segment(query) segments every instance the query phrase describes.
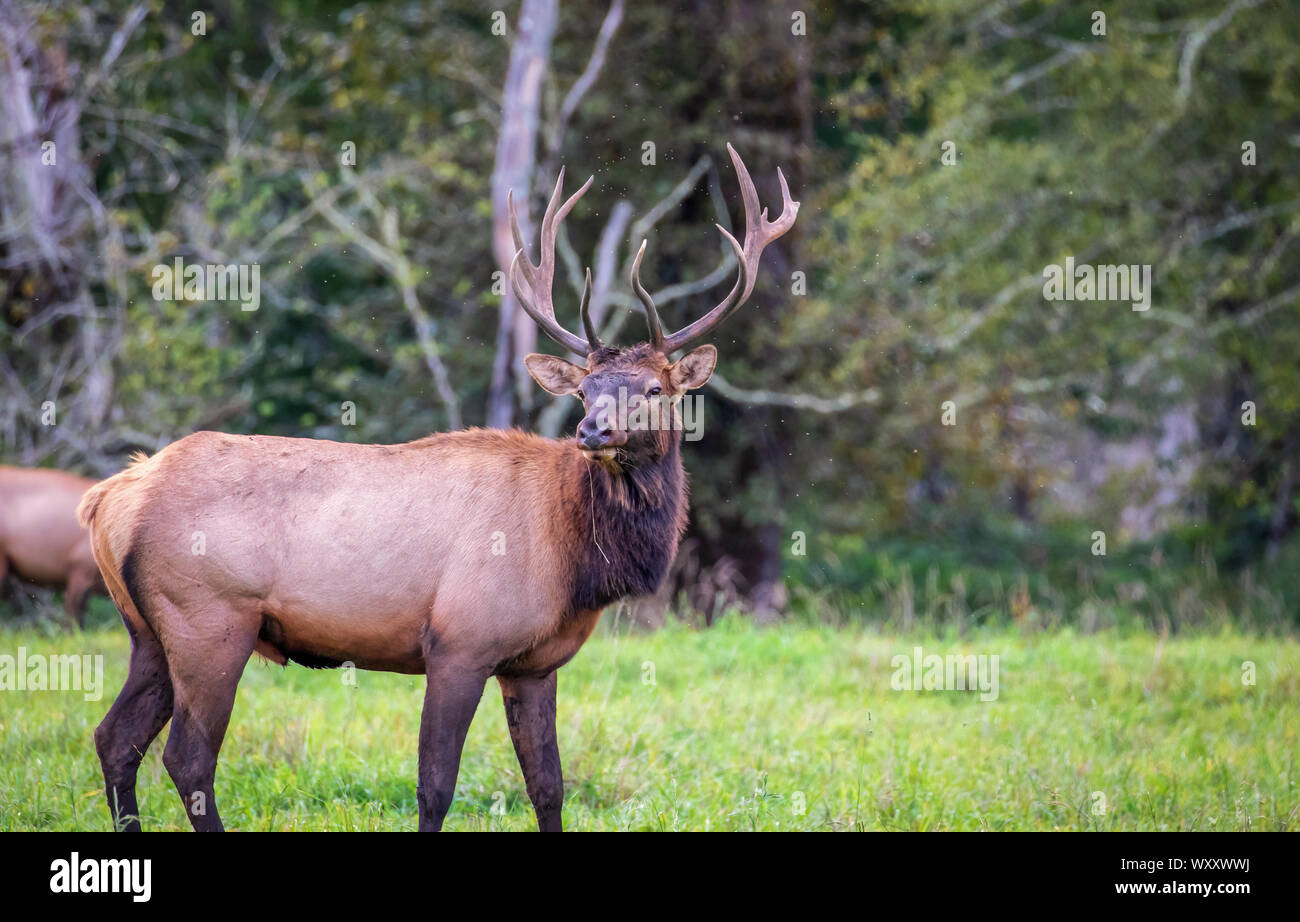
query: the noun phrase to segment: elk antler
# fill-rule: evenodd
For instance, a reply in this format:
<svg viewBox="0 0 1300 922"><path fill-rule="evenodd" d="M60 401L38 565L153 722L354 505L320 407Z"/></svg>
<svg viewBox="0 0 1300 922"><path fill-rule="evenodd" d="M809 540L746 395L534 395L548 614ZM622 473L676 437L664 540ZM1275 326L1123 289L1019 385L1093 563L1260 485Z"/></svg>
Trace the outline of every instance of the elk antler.
<svg viewBox="0 0 1300 922"><path fill-rule="evenodd" d="M630 280L635 293L644 306L649 330L651 344L660 351L664 351L664 341L662 324L653 300L642 284L639 277L639 269L647 246L647 242L644 238L632 265Z"/></svg>
<svg viewBox="0 0 1300 922"><path fill-rule="evenodd" d="M724 228L717 226L736 252L739 265L738 278L727 297L704 316L678 331L665 337L653 300L639 282L639 268L645 248L644 240L632 267L631 275L632 287L645 307L652 345L667 355L706 335L748 300L756 281L759 262L764 248L770 243L785 234L795 222L800 204L792 200L784 175L779 168L777 172L783 199L783 211L775 221L767 221L767 210L760 207L757 191L746 167L732 146L728 143L727 148L739 179L746 215L744 247Z"/></svg>
<svg viewBox="0 0 1300 922"><path fill-rule="evenodd" d="M508 209L516 252L509 271L512 288L520 304L532 319L552 338L576 354L584 356L601 347L589 315L591 283L589 270L582 300L581 313L587 339L570 332L557 322L552 301L552 286L555 264L555 246L558 225L593 183L593 176L563 204L559 206L565 170L561 168L540 228L539 264L534 266L526 255L511 190L508 194Z"/></svg>

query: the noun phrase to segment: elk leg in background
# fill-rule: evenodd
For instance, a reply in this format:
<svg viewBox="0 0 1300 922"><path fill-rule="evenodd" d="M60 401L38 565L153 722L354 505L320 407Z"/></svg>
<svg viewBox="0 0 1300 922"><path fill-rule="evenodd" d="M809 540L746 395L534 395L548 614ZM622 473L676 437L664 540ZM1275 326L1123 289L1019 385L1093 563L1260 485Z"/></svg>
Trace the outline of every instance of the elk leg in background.
<svg viewBox="0 0 1300 922"><path fill-rule="evenodd" d="M427 685L421 720L419 743L417 797L420 831L440 831L453 797L464 741L486 683L488 671L480 667L470 667L450 661L430 648L425 650Z"/></svg>
<svg viewBox="0 0 1300 922"><path fill-rule="evenodd" d="M510 735L524 776L528 795L535 809L539 830L545 832L562 830L563 778L555 726L557 673L553 671L543 678L515 678L499 677Z"/></svg>
<svg viewBox="0 0 1300 922"><path fill-rule="evenodd" d="M138 768L147 749L172 715L173 703L172 683L162 645L153 634L135 630L128 624L132 645L128 678L117 698L93 735L105 780L105 792L114 828L129 831L141 831L135 787Z"/></svg>
<svg viewBox="0 0 1300 922"><path fill-rule="evenodd" d="M69 573L65 588L65 615L69 625L84 628L88 600L99 577L98 571L92 574L80 569L75 569Z"/></svg>

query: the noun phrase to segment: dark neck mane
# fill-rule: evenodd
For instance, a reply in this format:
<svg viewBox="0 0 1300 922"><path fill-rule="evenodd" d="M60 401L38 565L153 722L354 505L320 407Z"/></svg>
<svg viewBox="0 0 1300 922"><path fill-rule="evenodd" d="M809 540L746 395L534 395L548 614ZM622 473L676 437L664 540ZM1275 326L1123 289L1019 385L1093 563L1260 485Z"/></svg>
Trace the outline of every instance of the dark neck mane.
<svg viewBox="0 0 1300 922"><path fill-rule="evenodd" d="M678 436L670 439L669 449L660 460L614 471L576 455L575 480L574 530L578 543L571 601L571 611L596 610L623 598L651 595L658 589L675 555L687 516L687 492Z"/></svg>

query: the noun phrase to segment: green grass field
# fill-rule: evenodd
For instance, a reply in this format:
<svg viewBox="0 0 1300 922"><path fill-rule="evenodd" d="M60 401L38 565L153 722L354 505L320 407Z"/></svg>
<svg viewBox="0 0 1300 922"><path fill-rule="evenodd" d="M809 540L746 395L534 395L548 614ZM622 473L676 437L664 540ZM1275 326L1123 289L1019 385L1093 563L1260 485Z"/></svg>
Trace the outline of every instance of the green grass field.
<svg viewBox="0 0 1300 922"><path fill-rule="evenodd" d="M1160 639L1148 634L989 631L962 638L902 637L820 626L757 628L736 617L705 631L675 625L656 633L615 633L607 616L601 630L560 674L559 734L567 784L564 824L573 830L1052 830L1285 830L1300 820L1296 757L1300 749L1300 643L1230 634ZM347 686L341 672L274 667L255 657L245 673L217 774L217 797L226 827L237 830L414 829L416 748L423 679L362 672ZM0 654L104 654L103 699L89 702L78 692L0 691L0 829L93 830L109 827L92 733L124 679L129 644L121 626L100 618L89 632L65 635L45 626L0 629ZM535 829L493 679L471 730L447 829ZM895 691L891 658L918 644L928 653L999 655L999 695L986 703L977 691ZM160 737L140 768L140 796L146 829L188 829L180 803L162 765ZM1255 685L1243 684L1243 662L1254 662Z"/></svg>

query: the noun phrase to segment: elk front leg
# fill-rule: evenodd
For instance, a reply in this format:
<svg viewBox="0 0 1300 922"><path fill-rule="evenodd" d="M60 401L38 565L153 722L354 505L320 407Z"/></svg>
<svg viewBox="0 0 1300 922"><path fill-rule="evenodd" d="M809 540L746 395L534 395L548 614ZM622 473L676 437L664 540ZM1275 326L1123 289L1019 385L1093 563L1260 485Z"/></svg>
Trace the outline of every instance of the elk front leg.
<svg viewBox="0 0 1300 922"><path fill-rule="evenodd" d="M488 671L478 668L468 668L445 662L435 654L426 653L427 688L422 714L419 741L417 799L419 813L418 830L439 832L452 800L465 738L485 686Z"/></svg>
<svg viewBox="0 0 1300 922"><path fill-rule="evenodd" d="M525 779L527 793L534 807L539 830L545 832L562 830L563 779L555 725L557 673L553 671L543 678L515 678L499 677L510 735Z"/></svg>
<svg viewBox="0 0 1300 922"><path fill-rule="evenodd" d="M11 568L7 557L0 553L0 603L3 603L10 598L10 578ZM15 592L13 599L13 603L15 607L15 614L17 611L17 597Z"/></svg>

